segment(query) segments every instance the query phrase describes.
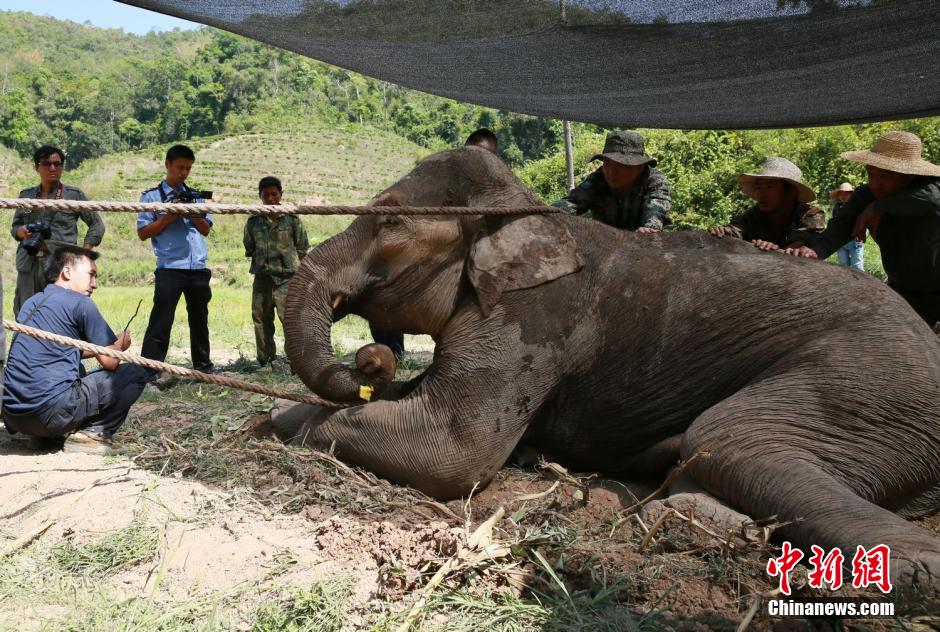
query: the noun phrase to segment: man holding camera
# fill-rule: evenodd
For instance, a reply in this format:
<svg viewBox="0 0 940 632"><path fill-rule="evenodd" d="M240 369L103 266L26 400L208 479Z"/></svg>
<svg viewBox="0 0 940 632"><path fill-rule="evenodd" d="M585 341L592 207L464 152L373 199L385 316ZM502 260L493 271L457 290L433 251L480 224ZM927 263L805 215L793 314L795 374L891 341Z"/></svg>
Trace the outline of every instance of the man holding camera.
<svg viewBox="0 0 940 632"><path fill-rule="evenodd" d="M29 435L31 448L39 449L65 438L64 451L107 454L113 451L112 435L125 421L130 407L142 393L151 371L107 356L89 353L17 333L11 342L2 403L3 417L8 430ZM38 329L122 351L130 347L130 336L126 330L115 336L90 297L97 287L96 252L67 244L59 246L50 257L49 272L54 280L39 293L28 299L18 315L19 322ZM80 360L95 356L103 369L86 375Z"/></svg>
<svg viewBox="0 0 940 632"><path fill-rule="evenodd" d="M43 263L59 244L78 244L77 220L81 219L87 226L83 248L90 249L100 244L105 232L105 225L99 214L93 211L59 211L47 210L39 211L17 210L13 218L11 234L20 243L17 249L15 264L17 272L17 279L13 307L15 316L28 298L43 290L47 283ZM89 200L81 190L61 182L65 159L65 153L56 146L44 145L35 151L33 157L34 168L41 179L39 185L20 191L19 198Z"/></svg>
<svg viewBox="0 0 940 632"><path fill-rule="evenodd" d="M206 266L208 253L204 237L210 233L212 220L208 213L195 212L184 214L144 212L138 214L137 225L139 239L144 240L151 239L153 250L157 258L153 306L142 346L142 356L164 362L167 355L175 311L181 295L185 296L190 332L190 340L193 368L203 372L212 373L208 324L208 305L212 296L210 286L211 272ZM165 159L166 177L158 186L143 192L139 202L186 203L203 203L212 193L193 190L184 184L196 159L193 151L185 145L175 145L168 150Z"/></svg>

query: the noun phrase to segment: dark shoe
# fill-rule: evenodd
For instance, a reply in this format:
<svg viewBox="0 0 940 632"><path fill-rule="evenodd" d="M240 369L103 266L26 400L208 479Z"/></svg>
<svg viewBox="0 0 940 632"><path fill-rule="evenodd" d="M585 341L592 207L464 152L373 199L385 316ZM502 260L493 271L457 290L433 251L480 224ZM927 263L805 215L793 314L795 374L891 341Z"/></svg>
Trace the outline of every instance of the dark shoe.
<svg viewBox="0 0 940 632"><path fill-rule="evenodd" d="M110 455L118 453L111 439L94 433L83 431L78 431L66 437L63 447L63 452L68 453L79 453L103 455Z"/></svg>
<svg viewBox="0 0 940 632"><path fill-rule="evenodd" d="M49 437L29 436L27 444L27 449L34 451L57 451L62 449L64 437Z"/></svg>
<svg viewBox="0 0 940 632"><path fill-rule="evenodd" d="M210 364L204 365L200 367L194 367L194 370L204 373L210 374L214 373L214 366L211 362Z"/></svg>

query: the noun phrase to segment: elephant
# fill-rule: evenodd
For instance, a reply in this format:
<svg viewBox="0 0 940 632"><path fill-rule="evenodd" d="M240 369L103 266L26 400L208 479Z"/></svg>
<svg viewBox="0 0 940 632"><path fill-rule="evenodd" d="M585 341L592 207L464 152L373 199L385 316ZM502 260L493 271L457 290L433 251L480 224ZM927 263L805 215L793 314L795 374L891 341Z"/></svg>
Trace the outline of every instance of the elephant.
<svg viewBox="0 0 940 632"><path fill-rule="evenodd" d="M363 215L308 254L291 282L285 309L286 350L293 370L315 394L357 405L309 419L304 430L308 444L334 446L338 456L442 500L463 496L490 481L522 439L574 469L619 476L663 474L680 460L692 460L685 472L706 491L751 517L792 521L777 533L807 551L812 544L853 554L857 546L890 545L894 571L920 584L940 574L940 539L908 521L940 509L940 341L903 299L878 280L854 270L760 250L745 242L688 230L643 234L621 231L584 217L548 213L498 216ZM474 146L433 154L373 199L370 205L525 207L541 203L497 156ZM355 367L338 362L331 347L330 325L347 314L358 314L385 330L432 336L436 344L432 364L413 381L390 384L389 359L373 349ZM389 387L383 398L364 403L360 387Z"/></svg>

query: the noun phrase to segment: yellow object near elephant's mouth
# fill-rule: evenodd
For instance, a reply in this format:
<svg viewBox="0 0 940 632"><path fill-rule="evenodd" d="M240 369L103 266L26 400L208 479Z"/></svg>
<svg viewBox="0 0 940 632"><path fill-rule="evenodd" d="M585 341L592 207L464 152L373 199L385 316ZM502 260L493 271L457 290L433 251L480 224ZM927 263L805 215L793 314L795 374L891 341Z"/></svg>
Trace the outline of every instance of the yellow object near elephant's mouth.
<svg viewBox="0 0 940 632"><path fill-rule="evenodd" d="M374 390L372 386L362 385L359 389L359 397L366 401L371 401Z"/></svg>

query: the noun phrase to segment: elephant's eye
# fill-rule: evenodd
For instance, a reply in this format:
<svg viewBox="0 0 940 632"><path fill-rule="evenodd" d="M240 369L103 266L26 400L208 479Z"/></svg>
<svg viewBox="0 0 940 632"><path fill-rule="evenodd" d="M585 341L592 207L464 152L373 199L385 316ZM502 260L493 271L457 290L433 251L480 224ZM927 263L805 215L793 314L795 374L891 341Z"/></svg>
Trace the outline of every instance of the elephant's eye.
<svg viewBox="0 0 940 632"><path fill-rule="evenodd" d="M381 226L397 226L401 224L401 220L400 216L396 215L383 216L380 222Z"/></svg>
<svg viewBox="0 0 940 632"><path fill-rule="evenodd" d="M374 225L374 235L377 237L387 230L396 230L402 223L402 218L397 215L378 216Z"/></svg>

